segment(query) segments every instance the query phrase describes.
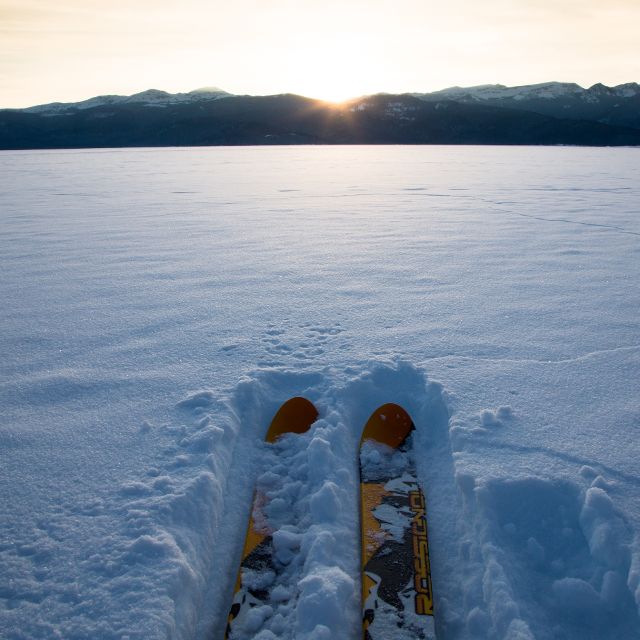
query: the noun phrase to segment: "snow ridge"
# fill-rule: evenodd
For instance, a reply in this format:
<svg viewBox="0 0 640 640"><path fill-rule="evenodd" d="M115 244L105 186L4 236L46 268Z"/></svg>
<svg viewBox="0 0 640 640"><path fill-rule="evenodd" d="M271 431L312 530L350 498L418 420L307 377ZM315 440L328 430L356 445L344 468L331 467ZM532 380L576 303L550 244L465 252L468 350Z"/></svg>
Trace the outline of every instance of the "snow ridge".
<svg viewBox="0 0 640 640"><path fill-rule="evenodd" d="M37 113L47 115L57 115L104 106L135 104L158 107L163 107L180 104L188 104L206 100L215 100L224 98L233 95L214 87L205 87L185 93L172 94L167 92L155 89L146 90L129 96L115 95L107 95L94 97L83 101L72 103L63 103L57 102L34 106L20 110L30 113Z"/></svg>
<svg viewBox="0 0 640 640"><path fill-rule="evenodd" d="M556 100L566 98L575 98L589 102L597 101L602 96L613 96L623 98L635 97L640 95L640 86L636 83L628 83L609 88L599 82L586 90L576 83L550 82L510 87L499 84L480 85L471 87L453 87L429 93L417 93L411 94L417 97L430 100L437 99L443 99L480 102L491 100L513 100L517 101L541 99L546 100Z"/></svg>
<svg viewBox="0 0 640 640"><path fill-rule="evenodd" d="M414 92L409 95L425 100L447 100L473 102L482 102L500 100L508 101L577 99L586 102L597 103L600 99L615 97L623 99L632 98L640 96L640 84L633 82L611 87L598 83L587 89L575 83L546 82L536 84L510 87L499 84L490 84L467 87L456 86L429 93ZM23 109L11 110L48 115L59 115L104 106L135 104L158 107L165 107L171 105L196 103L202 100L215 100L234 96L216 87L204 87L189 92L172 94L161 90L149 89L129 96L115 95L106 95L94 97L80 102L66 103L57 102L33 106ZM365 105L354 107L360 110L366 108L364 99L372 96L364 96L351 102ZM389 109L393 112L394 104L390 103Z"/></svg>

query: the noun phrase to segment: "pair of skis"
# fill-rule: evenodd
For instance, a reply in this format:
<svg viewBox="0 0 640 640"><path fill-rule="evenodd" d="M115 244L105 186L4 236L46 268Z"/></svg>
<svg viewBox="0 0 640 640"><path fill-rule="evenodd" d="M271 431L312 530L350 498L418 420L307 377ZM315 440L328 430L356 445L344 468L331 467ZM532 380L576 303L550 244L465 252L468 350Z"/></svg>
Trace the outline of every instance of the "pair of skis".
<svg viewBox="0 0 640 640"><path fill-rule="evenodd" d="M364 640L418 639L435 640L433 605L428 548L425 498L417 481L412 449L414 425L406 411L396 404L385 404L373 412L364 428L360 444L360 505L362 604L362 636ZM266 496L256 491L253 500L253 505L225 633L225 640L233 640L235 628L250 616L252 608L269 603L269 592L258 582L243 580L243 576L275 570L271 535L264 509L268 501ZM299 396L286 402L275 415L266 436L266 442L275 442L283 433L306 433L319 414L312 403Z"/></svg>

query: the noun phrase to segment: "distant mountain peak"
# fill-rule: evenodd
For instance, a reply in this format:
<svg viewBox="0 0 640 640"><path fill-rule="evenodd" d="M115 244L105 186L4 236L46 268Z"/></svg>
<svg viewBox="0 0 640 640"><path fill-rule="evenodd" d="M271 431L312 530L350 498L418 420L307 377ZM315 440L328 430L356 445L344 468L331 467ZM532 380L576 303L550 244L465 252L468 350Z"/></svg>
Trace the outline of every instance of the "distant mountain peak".
<svg viewBox="0 0 640 640"><path fill-rule="evenodd" d="M171 96L168 92L152 88L143 91L132 95L127 97L131 101L137 101L150 100L165 99Z"/></svg>
<svg viewBox="0 0 640 640"><path fill-rule="evenodd" d="M453 87L426 94L413 94L417 97L428 98L442 98L446 99L480 101L507 99L520 100L532 98L554 99L567 95L576 95L586 90L574 83L551 81L530 85L523 85L510 87L500 84L487 84L468 87Z"/></svg>
<svg viewBox="0 0 640 640"><path fill-rule="evenodd" d="M172 94L162 90L152 88L128 96L116 95L104 95L91 98L80 102L66 103L57 102L34 106L21 110L23 111L45 115L62 115L80 110L104 106L132 104L145 104L149 106L163 107L174 104L187 103L205 99L219 99L233 95L214 87L204 87L185 93L178 93Z"/></svg>
<svg viewBox="0 0 640 640"><path fill-rule="evenodd" d="M217 87L210 86L203 87L197 88L188 92L190 95L203 94L219 94L232 95L227 92Z"/></svg>
<svg viewBox="0 0 640 640"><path fill-rule="evenodd" d="M489 84L466 87L460 87L456 86L433 92L420 94L416 93L412 94L416 97L429 100L440 99L467 101L511 101L540 100L555 100L565 98L578 98L591 103L598 96L614 96L626 98L640 95L640 86L636 83L628 83L614 87L609 87L601 83L595 84L587 90L576 83L566 82L550 81L529 85L523 85L511 87L499 84Z"/></svg>

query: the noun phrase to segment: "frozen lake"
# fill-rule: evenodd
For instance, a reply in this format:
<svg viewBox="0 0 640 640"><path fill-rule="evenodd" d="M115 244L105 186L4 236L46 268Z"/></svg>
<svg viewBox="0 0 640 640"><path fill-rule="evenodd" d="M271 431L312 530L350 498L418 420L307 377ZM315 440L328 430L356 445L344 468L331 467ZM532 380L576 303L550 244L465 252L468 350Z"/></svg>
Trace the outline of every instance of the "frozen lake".
<svg viewBox="0 0 640 640"><path fill-rule="evenodd" d="M286 584L292 599L265 617L261 638L358 638L359 634L356 443L365 419L382 402L400 401L411 414L419 432L418 469L428 499L438 640L515 639L638 640L640 627L640 149L505 147L372 147L269 147L0 152L0 576L0 635L4 638L221 639L254 482L260 471L262 437L277 406L291 395L305 394L321 409L316 438L324 438L334 457L304 481L310 495L331 477L342 489L337 520L310 523L304 510L295 526L300 536L333 535L336 547L322 562L301 562ZM313 596L330 615L305 616L305 577L335 570L346 576L338 609L329 579Z"/></svg>

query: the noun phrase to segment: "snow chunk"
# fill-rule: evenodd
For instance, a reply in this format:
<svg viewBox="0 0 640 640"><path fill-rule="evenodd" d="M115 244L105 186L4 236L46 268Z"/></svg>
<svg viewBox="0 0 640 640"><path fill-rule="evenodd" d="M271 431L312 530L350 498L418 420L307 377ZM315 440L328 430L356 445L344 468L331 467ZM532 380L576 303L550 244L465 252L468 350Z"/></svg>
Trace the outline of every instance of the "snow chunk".
<svg viewBox="0 0 640 640"><path fill-rule="evenodd" d="M285 565L289 564L300 547L302 538L301 534L296 533L285 529L279 529L273 533L273 538L274 554L276 558L281 564Z"/></svg>
<svg viewBox="0 0 640 640"><path fill-rule="evenodd" d="M498 420L494 411L487 409L482 411L480 416L482 425L485 426L492 426L498 424Z"/></svg>
<svg viewBox="0 0 640 640"><path fill-rule="evenodd" d="M499 419L504 420L510 419L514 416L514 412L511 406L507 405L498 407L496 414Z"/></svg>
<svg viewBox="0 0 640 640"><path fill-rule="evenodd" d="M311 441L308 447L307 456L309 467L309 472L310 480L314 483L320 483L326 478L327 474L333 465L334 457L330 444L324 437L316 436Z"/></svg>
<svg viewBox="0 0 640 640"><path fill-rule="evenodd" d="M567 577L554 582L552 586L553 593L556 599L556 606L576 621L587 619L592 619L601 606L600 596L590 584L581 579Z"/></svg>
<svg viewBox="0 0 640 640"><path fill-rule="evenodd" d="M522 619L513 619L510 623L503 640L536 640L528 625Z"/></svg>
<svg viewBox="0 0 640 640"><path fill-rule="evenodd" d="M538 541L534 537L530 537L527 541L527 552L529 556L535 565L540 566L544 565L545 561L545 553L544 549Z"/></svg>
<svg viewBox="0 0 640 640"><path fill-rule="evenodd" d="M335 521L337 517L340 507L340 500L338 494L339 489L335 483L328 481L323 484L320 490L312 495L310 503L311 514L314 522L318 523Z"/></svg>
<svg viewBox="0 0 640 640"><path fill-rule="evenodd" d="M256 571L248 569L243 569L241 577L242 585L254 590L264 590L271 586L274 582L276 577L274 571Z"/></svg>
<svg viewBox="0 0 640 640"><path fill-rule="evenodd" d="M609 569L627 568L630 560L629 549L625 540L627 533L624 523L617 515L613 504L608 494L602 489L598 487L591 487L586 493L583 507L580 516L580 523L588 542L591 555Z"/></svg>
<svg viewBox="0 0 640 640"><path fill-rule="evenodd" d="M176 404L176 408L190 410L206 408L210 407L214 404L215 398L213 391L200 391L189 396Z"/></svg>
<svg viewBox="0 0 640 640"><path fill-rule="evenodd" d="M334 637L341 634L344 621L344 611L345 603L353 599L355 595L355 585L353 579L337 567L327 567L318 569L304 577L299 583L300 595L296 614L298 631L304 634L312 634L318 626L326 627ZM314 637L307 635L307 638Z"/></svg>
<svg viewBox="0 0 640 640"><path fill-rule="evenodd" d="M273 615L273 608L268 605L262 605L260 606L256 606L248 610L244 619L243 631L246 631L250 633L256 633L263 625L266 619Z"/></svg>
<svg viewBox="0 0 640 640"><path fill-rule="evenodd" d="M485 638L491 623L486 613L477 607L474 607L467 616L466 624L469 632L473 638Z"/></svg>
<svg viewBox="0 0 640 640"><path fill-rule="evenodd" d="M607 571L604 576L601 589L601 597L607 609L612 612L622 609L630 598L630 593L623 576L618 571Z"/></svg>

